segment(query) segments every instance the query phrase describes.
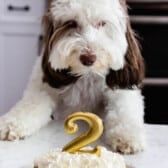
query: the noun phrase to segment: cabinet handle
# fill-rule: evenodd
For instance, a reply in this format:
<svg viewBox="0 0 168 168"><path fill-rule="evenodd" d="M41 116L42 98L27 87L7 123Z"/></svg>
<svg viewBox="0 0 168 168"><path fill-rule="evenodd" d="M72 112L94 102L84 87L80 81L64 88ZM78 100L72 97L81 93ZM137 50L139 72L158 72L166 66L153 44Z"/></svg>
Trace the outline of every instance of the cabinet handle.
<svg viewBox="0 0 168 168"><path fill-rule="evenodd" d="M143 82L144 85L155 86L168 86L168 78L146 78Z"/></svg>
<svg viewBox="0 0 168 168"><path fill-rule="evenodd" d="M167 25L168 23L168 16L131 16L131 19L132 23L139 24L145 24L149 25L150 24L163 25Z"/></svg>
<svg viewBox="0 0 168 168"><path fill-rule="evenodd" d="M10 5L7 7L9 11L17 11L26 12L30 11L31 7L30 9L30 5L29 7L28 5L24 6L21 7L17 6Z"/></svg>

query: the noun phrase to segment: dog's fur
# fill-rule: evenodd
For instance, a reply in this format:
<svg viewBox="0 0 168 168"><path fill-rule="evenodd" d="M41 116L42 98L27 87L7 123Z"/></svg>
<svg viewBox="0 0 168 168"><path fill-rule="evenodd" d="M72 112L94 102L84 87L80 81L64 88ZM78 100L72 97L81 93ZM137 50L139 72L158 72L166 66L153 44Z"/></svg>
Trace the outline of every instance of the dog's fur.
<svg viewBox="0 0 168 168"><path fill-rule="evenodd" d="M11 140L20 139L30 135L35 132L48 123L51 119L51 115L56 111L56 117L64 117L73 112L80 111L87 111L98 112L98 114L105 114L104 120L105 128L105 138L107 143L111 146L113 150L125 153L132 153L143 150L145 144L144 137L143 119L144 109L143 97L140 89L144 74L143 60L134 33L131 28L126 6L125 1L113 0L53 0L50 5L44 17L45 36L44 41L43 56L38 58L31 78L22 100L8 113L0 119L0 139L5 140ZM91 53L96 55L96 60L92 66L84 66L80 60L81 54Z"/></svg>

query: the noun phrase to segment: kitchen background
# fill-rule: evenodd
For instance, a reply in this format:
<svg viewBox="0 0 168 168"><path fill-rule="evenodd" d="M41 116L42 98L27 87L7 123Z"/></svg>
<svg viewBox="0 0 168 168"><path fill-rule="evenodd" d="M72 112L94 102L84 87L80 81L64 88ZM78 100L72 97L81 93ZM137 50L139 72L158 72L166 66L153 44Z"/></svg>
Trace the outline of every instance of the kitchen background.
<svg viewBox="0 0 168 168"><path fill-rule="evenodd" d="M25 88L32 70L33 65L36 59L40 54L42 38L41 22L41 18L46 8L46 4L45 0L0 0L0 115L6 113L21 97ZM168 124L168 103L167 99L168 93L168 0L128 0L129 7L129 11L133 27L137 33L142 47L142 53L146 62L146 78L144 81L144 86L143 93L145 97L145 102L146 106L145 113L145 120L147 123Z"/></svg>
<svg viewBox="0 0 168 168"><path fill-rule="evenodd" d="M41 27L41 19L45 9L46 3L45 5L45 0L0 0L0 114L4 114L20 99L27 84L30 75L32 70L33 65L36 59L40 54L41 40L41 36L42 32Z"/></svg>

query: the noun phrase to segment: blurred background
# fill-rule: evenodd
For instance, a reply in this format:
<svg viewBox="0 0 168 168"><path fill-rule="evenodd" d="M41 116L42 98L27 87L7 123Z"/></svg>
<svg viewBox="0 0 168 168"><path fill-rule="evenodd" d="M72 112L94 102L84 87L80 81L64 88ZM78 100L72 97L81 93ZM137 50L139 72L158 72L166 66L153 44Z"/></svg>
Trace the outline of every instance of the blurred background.
<svg viewBox="0 0 168 168"><path fill-rule="evenodd" d="M0 0L0 115L5 113L20 99L27 84L34 63L36 59L40 54L42 40L41 19L42 15L43 15L47 5L45 0ZM168 0L128 0L129 12L133 28L136 32L142 48L142 53L146 63L146 78L144 81L144 86L143 93L145 97L145 102L146 106L145 113L145 122L155 124L168 124L168 98L167 100L168 92Z"/></svg>
<svg viewBox="0 0 168 168"><path fill-rule="evenodd" d="M168 104L167 98L168 94L168 0L128 0L130 18L131 16L132 25L138 36L142 49L142 54L145 60L146 64L146 78L144 82L144 86L143 93L145 96L145 102L146 106L145 113L145 120L147 123L151 123L168 124L168 108L167 104Z"/></svg>
<svg viewBox="0 0 168 168"><path fill-rule="evenodd" d="M42 40L41 36L42 32L41 27L41 19L46 7L45 0L0 0L0 115L6 113L21 97L26 86L33 67L34 63L36 59L40 54Z"/></svg>

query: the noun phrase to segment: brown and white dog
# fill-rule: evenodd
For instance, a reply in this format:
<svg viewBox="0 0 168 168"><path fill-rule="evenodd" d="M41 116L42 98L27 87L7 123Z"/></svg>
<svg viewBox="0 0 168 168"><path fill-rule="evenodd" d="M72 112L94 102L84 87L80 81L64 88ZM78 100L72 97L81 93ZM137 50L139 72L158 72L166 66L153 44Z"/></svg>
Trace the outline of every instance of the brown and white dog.
<svg viewBox="0 0 168 168"><path fill-rule="evenodd" d="M21 139L32 134L48 123L51 119L51 115L55 112L55 116L64 118L67 115L76 111L89 111L105 114L104 120L105 126L105 138L107 143L111 146L113 150L125 153L133 153L143 150L145 145L143 118L144 112L144 106L143 99L140 88L142 80L144 76L144 66L139 47L135 38L134 33L131 28L125 2L117 0L52 0L48 10L44 17L45 37L43 52L42 57L38 58L36 63L28 86L21 101L16 104L7 114L0 119L0 140L12 140Z"/></svg>

